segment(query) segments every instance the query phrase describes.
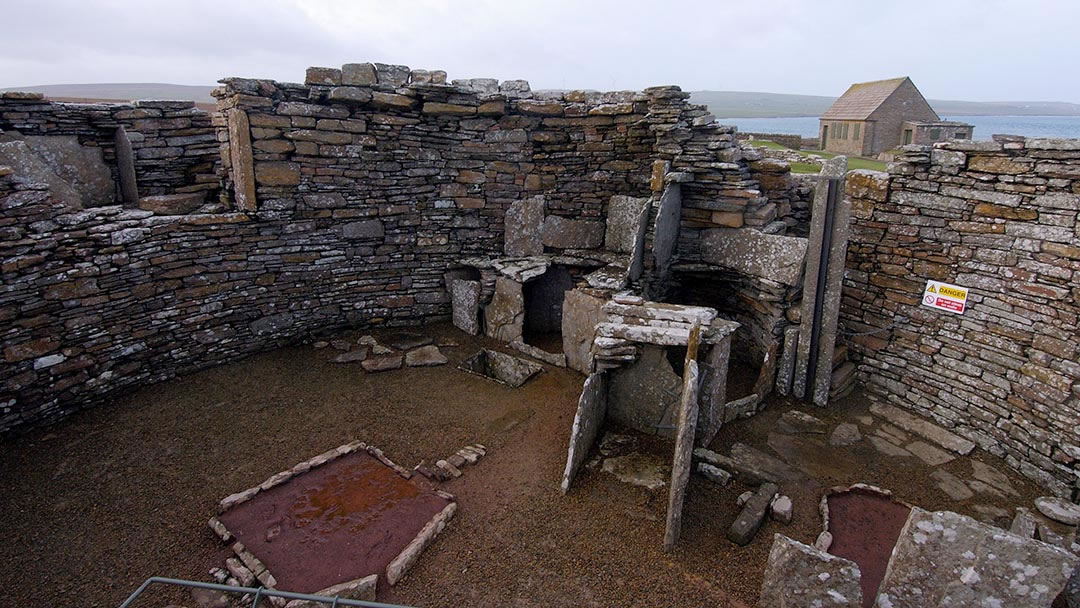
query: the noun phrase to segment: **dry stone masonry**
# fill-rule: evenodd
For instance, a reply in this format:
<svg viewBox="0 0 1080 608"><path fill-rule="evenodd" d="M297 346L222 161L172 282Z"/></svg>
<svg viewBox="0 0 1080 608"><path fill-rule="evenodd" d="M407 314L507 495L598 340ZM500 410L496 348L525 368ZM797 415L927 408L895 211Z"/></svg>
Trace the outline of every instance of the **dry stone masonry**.
<svg viewBox="0 0 1080 608"><path fill-rule="evenodd" d="M341 328L415 325L452 320L463 331L495 337L536 358L607 378L590 381L583 407L599 417L622 411L620 374L647 363L662 368L658 349L686 346L686 335L648 329L673 319L619 320L619 304L710 309L726 331L724 340L705 333L700 368L698 443L727 421L756 413L773 387L786 394L809 363L796 348L808 318L807 277L817 274L811 197L821 186L790 175L787 164L740 145L733 127L722 126L676 86L660 86L638 92L532 91L526 81L449 80L443 71L354 62L337 68L310 68L303 84L239 78L222 79L215 112L206 113L189 102L138 101L127 104L55 104L34 93L5 93L0 100L0 388L0 432L52 421L129 389ZM906 148L888 175L849 171L845 188L852 216L840 326L825 325L826 343L838 336L835 349L821 348L814 368L821 385L800 388L820 404L848 393L857 375L880 401L933 418L957 436L993 452L1064 497L1074 490L1080 453L1077 349L1079 143L1006 137L990 142L957 142ZM969 288L968 311L956 316L919 306L926 278ZM722 374L731 355L759 370L752 396L726 404ZM547 353L527 341L535 331L562 332L563 353ZM680 374L671 372L669 408L661 419L673 427L682 391ZM364 369L402 367L403 356L365 353ZM835 314L837 289L824 291L826 315ZM599 429L583 419L584 451ZM413 354L412 364L440 361L426 351Z"/></svg>
<svg viewBox="0 0 1080 608"><path fill-rule="evenodd" d="M859 360L859 374L873 394L899 407L930 417L1064 496L1074 494L1080 462L1080 371L1077 328L1080 306L1080 141L997 136L992 142L956 141L928 146L906 146L887 174L860 171L850 172L846 187L854 210L843 298L842 325L850 333L849 348ZM968 308L961 316L921 306L927 279L968 288Z"/></svg>

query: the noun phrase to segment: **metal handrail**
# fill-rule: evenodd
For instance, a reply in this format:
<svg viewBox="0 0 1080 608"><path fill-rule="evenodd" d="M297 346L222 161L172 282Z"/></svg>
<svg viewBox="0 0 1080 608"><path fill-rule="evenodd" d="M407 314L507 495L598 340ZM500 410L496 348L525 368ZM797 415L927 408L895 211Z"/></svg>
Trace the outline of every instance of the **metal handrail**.
<svg viewBox="0 0 1080 608"><path fill-rule="evenodd" d="M255 588L209 583L155 576L147 579L118 608L127 608L151 585L156 583L186 587L212 590L236 594L256 594L251 607L256 608L263 597L278 597L291 600L305 600L328 604L333 608L340 606L353 606L365 608L409 608L404 606L359 600L349 599L283 591L261 587Z"/></svg>

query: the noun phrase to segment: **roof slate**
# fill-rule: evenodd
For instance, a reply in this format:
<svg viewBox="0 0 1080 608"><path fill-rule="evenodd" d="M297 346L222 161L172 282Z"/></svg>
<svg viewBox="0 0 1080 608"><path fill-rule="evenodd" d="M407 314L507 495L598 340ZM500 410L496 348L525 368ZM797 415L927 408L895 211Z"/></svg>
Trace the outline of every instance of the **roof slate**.
<svg viewBox="0 0 1080 608"><path fill-rule="evenodd" d="M892 79L852 84L847 91L830 106L820 118L824 119L851 120L865 120L909 77L901 77Z"/></svg>

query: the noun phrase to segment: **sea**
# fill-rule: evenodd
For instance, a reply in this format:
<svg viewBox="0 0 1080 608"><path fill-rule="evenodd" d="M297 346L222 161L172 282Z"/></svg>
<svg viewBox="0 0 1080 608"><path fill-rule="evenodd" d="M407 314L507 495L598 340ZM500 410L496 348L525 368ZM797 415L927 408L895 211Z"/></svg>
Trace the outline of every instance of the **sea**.
<svg viewBox="0 0 1080 608"><path fill-rule="evenodd" d="M974 125L974 139L989 140L993 134L1021 135L1031 137L1062 138L1080 138L1080 116L947 116L943 120L965 122ZM776 118L717 118L720 124L734 124L742 132L793 134L809 137L817 137L819 121L817 117L780 117Z"/></svg>

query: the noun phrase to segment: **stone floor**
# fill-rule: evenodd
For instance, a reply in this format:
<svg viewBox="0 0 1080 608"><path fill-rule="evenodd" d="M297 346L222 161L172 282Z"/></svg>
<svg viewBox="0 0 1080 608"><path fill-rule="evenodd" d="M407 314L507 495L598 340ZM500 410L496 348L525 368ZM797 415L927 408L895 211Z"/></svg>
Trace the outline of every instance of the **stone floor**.
<svg viewBox="0 0 1080 608"><path fill-rule="evenodd" d="M638 436L609 450L611 455L640 454L640 458L584 469L566 497L558 490L582 377L573 371L544 364L544 371L516 390L459 370L456 366L483 347L510 352L504 345L441 325L418 330L432 337L448 364L369 373L358 363L332 363L341 352L353 352L366 332L346 332L326 337L327 346L296 345L143 389L55 425L0 444L0 584L11 605L115 606L147 576L163 575L204 580L229 555L205 525L220 498L327 449L357 438L379 446L397 463L407 466L445 456L474 441L489 447L488 455L463 475L440 485L458 498L459 513L404 580L390 590L380 586L378 600L417 606L510 605L750 606L756 602L774 532L811 544L822 529L816 505L826 487L863 482L891 489L902 500L930 510L948 509L1006 525L1016 505L1031 507L1040 490L980 450L955 458L918 444L920 439L869 413L867 400L858 393L826 410L775 398L759 416L725 425L710 448L728 454L737 443L755 449L791 471L781 490L795 501L791 524L767 521L754 542L739 548L724 537L739 511L735 499L749 487L737 482L724 488L694 474L688 490L680 542L670 554L661 551L668 488L626 484L616 476L650 460L662 468L645 482L662 481L672 453L671 442ZM139 606L197 606L189 594L160 594ZM782 415L795 408L821 421L789 416L781 425ZM374 332L378 344L390 344L388 332Z"/></svg>

